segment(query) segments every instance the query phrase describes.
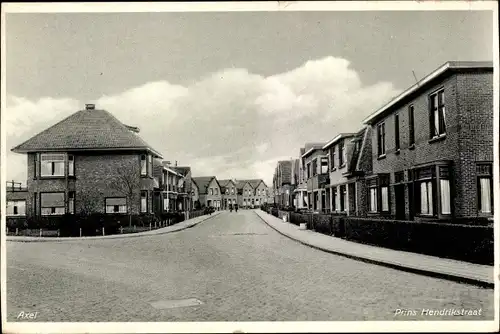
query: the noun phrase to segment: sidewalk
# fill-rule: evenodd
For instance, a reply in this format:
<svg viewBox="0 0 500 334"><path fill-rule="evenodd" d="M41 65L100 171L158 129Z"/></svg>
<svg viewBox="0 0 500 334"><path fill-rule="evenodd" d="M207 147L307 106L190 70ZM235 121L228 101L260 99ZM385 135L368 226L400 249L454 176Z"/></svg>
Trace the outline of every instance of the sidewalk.
<svg viewBox="0 0 500 334"><path fill-rule="evenodd" d="M268 225L281 234L289 238L311 247L334 254L410 272L478 285L490 288L494 288L494 271L493 266L482 265L414 253L367 245L338 238L307 230L299 230L298 226L288 223L261 210L253 211Z"/></svg>
<svg viewBox="0 0 500 334"><path fill-rule="evenodd" d="M100 236L74 237L36 237L14 236L6 236L6 241L21 242L66 242L87 240L113 239L151 236L165 234L180 231L194 226L206 220L214 217L225 211L217 211L209 215L204 215L192 219L186 220L174 225L149 231L133 233L119 234Z"/></svg>

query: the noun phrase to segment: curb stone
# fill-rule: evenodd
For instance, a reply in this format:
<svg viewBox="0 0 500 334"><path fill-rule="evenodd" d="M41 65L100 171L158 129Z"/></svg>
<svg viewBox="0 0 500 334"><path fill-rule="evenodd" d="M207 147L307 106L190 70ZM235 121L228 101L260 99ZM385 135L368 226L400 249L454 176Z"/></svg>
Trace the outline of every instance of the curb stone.
<svg viewBox="0 0 500 334"><path fill-rule="evenodd" d="M72 237L35 237L13 236L6 236L6 241L17 242L67 242L87 240L100 240L111 239L128 238L141 237L154 236L177 232L193 227L197 225L222 213L223 212L218 212L218 213L210 215L199 221L192 223L186 225L181 227L174 225L162 228L152 231L146 231L134 233L118 234L103 236ZM167 229L170 227L176 227L165 231L159 231L162 229ZM197 217L192 219L199 218Z"/></svg>
<svg viewBox="0 0 500 334"><path fill-rule="evenodd" d="M386 267L412 273L453 281L460 283L465 283L491 289L494 289L494 282L487 281L453 274L433 271L426 269L410 267L399 264L378 260L368 258L350 254L345 252L337 251L314 245L311 243L306 242L281 231L269 223L262 217L258 213L254 211L255 214L267 225L280 234L290 239L312 248L332 254L367 263L369 263Z"/></svg>

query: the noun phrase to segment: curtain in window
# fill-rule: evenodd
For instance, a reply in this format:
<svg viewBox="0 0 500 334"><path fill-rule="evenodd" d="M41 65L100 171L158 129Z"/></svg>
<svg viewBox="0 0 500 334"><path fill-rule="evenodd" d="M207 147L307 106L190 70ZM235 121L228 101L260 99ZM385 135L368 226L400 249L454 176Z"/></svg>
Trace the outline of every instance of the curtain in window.
<svg viewBox="0 0 500 334"><path fill-rule="evenodd" d="M490 193L491 185L491 180L488 178L480 178L480 188L481 212L484 213L491 213L491 191Z"/></svg>
<svg viewBox="0 0 500 334"><path fill-rule="evenodd" d="M381 187L381 195L382 207L382 211L386 211L385 212L389 211L389 206L388 191L388 187Z"/></svg>
<svg viewBox="0 0 500 334"><path fill-rule="evenodd" d="M370 188L370 211L372 212L376 212L377 210L377 189L375 188Z"/></svg>
<svg viewBox="0 0 500 334"><path fill-rule="evenodd" d="M51 176L52 174L52 165L50 161L43 161L40 163L41 171L41 176Z"/></svg>
<svg viewBox="0 0 500 334"><path fill-rule="evenodd" d="M68 175L70 176L74 176L74 157L72 156L70 156L68 162Z"/></svg>
<svg viewBox="0 0 500 334"><path fill-rule="evenodd" d="M147 197L146 193L142 193L141 196L141 212L147 212Z"/></svg>
<svg viewBox="0 0 500 334"><path fill-rule="evenodd" d="M420 212L423 214L428 214L429 212L428 213L427 190L427 186L425 182L421 182L423 183L420 183Z"/></svg>
<svg viewBox="0 0 500 334"><path fill-rule="evenodd" d="M431 181L430 181L428 182L427 183L427 187L428 205L428 212L431 216L433 213L433 186Z"/></svg>
<svg viewBox="0 0 500 334"><path fill-rule="evenodd" d="M41 207L64 207L65 205L64 200L65 202L65 194L62 192L58 193L42 193L41 196Z"/></svg>
<svg viewBox="0 0 500 334"><path fill-rule="evenodd" d="M344 211L348 211L348 208L349 204L348 197L347 186L344 186L343 194L344 198Z"/></svg>
<svg viewBox="0 0 500 334"><path fill-rule="evenodd" d="M141 175L146 175L147 173L147 169L146 169L147 167L146 158L143 154L143 156L141 156Z"/></svg>
<svg viewBox="0 0 500 334"><path fill-rule="evenodd" d="M440 186L441 212L443 214L451 214L451 210L450 185L450 181L445 179L441 179L440 182Z"/></svg>

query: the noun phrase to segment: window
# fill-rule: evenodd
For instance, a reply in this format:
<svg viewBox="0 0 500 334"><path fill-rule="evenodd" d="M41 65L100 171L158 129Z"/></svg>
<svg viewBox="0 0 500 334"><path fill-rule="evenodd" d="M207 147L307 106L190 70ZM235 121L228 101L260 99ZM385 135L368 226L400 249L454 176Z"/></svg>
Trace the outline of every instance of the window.
<svg viewBox="0 0 500 334"><path fill-rule="evenodd" d="M322 157L321 160L321 174L327 174L328 172L328 157Z"/></svg>
<svg viewBox="0 0 500 334"><path fill-rule="evenodd" d="M143 176L147 175L147 166L146 155L141 155L141 175Z"/></svg>
<svg viewBox="0 0 500 334"><path fill-rule="evenodd" d="M480 213L489 214L493 213L493 198L492 175L492 164L488 163L486 164L479 164L476 166L477 182L478 210Z"/></svg>
<svg viewBox="0 0 500 334"><path fill-rule="evenodd" d="M68 176L74 176L74 157L73 155L69 155L68 158Z"/></svg>
<svg viewBox="0 0 500 334"><path fill-rule="evenodd" d="M369 192L370 208L370 212L377 212L377 190L376 186L373 186L369 188Z"/></svg>
<svg viewBox="0 0 500 334"><path fill-rule="evenodd" d="M147 207L147 191L141 191L141 213L145 213L148 212Z"/></svg>
<svg viewBox="0 0 500 334"><path fill-rule="evenodd" d="M235 189L233 188L231 188L231 194L234 194L235 193Z"/></svg>
<svg viewBox="0 0 500 334"><path fill-rule="evenodd" d="M336 202L337 200L337 189L338 188L335 187L331 188L332 194L332 208L331 210L332 212L337 210L338 207Z"/></svg>
<svg viewBox="0 0 500 334"><path fill-rule="evenodd" d="M64 166L65 168L65 154L41 154L41 177L52 176L65 176Z"/></svg>
<svg viewBox="0 0 500 334"><path fill-rule="evenodd" d="M332 170L335 169L336 165L335 158L336 153L335 151L336 147L335 146L330 149L330 158L331 168Z"/></svg>
<svg viewBox="0 0 500 334"><path fill-rule="evenodd" d="M75 213L75 193L74 191L70 191L68 194L69 199L68 200L68 213L73 214Z"/></svg>
<svg viewBox="0 0 500 334"><path fill-rule="evenodd" d="M213 195L214 194L213 189L214 188L210 188L210 195Z"/></svg>
<svg viewBox="0 0 500 334"><path fill-rule="evenodd" d="M168 197L164 197L163 200L163 207L164 211L169 211L169 199Z"/></svg>
<svg viewBox="0 0 500 334"><path fill-rule="evenodd" d="M307 163L307 178L311 178L311 172L310 163Z"/></svg>
<svg viewBox="0 0 500 334"><path fill-rule="evenodd" d="M152 156L150 155L148 155L148 176L152 176L153 174L153 169Z"/></svg>
<svg viewBox="0 0 500 334"><path fill-rule="evenodd" d="M229 190L230 189L226 188L225 193L228 194L229 194Z"/></svg>
<svg viewBox="0 0 500 334"><path fill-rule="evenodd" d="M65 192L60 192L58 193L41 193L41 215L60 215L65 214Z"/></svg>
<svg viewBox="0 0 500 334"><path fill-rule="evenodd" d="M215 195L218 195L218 190L219 189L215 188Z"/></svg>
<svg viewBox="0 0 500 334"><path fill-rule="evenodd" d="M417 211L422 215L434 215L435 211L435 203L434 199L435 185L435 166L429 166L431 167L426 167L415 170L416 188Z"/></svg>
<svg viewBox="0 0 500 334"><path fill-rule="evenodd" d="M399 116L397 113L395 116L395 147L396 151L399 151L400 149L400 135L399 120Z"/></svg>
<svg viewBox="0 0 500 334"><path fill-rule="evenodd" d="M377 138L378 156L382 156L385 155L385 123L382 123L377 126Z"/></svg>
<svg viewBox="0 0 500 334"><path fill-rule="evenodd" d="M415 144L415 138L414 119L414 106L412 105L410 105L408 109L409 125L409 144L410 146L414 146Z"/></svg>
<svg viewBox="0 0 500 334"><path fill-rule="evenodd" d="M346 211L347 203L347 194L346 187L347 186L344 185L340 186L340 195L339 193L340 200L340 211L344 212Z"/></svg>
<svg viewBox="0 0 500 334"><path fill-rule="evenodd" d="M312 168L313 176L316 176L318 172L317 167L317 159L314 159L312 162Z"/></svg>
<svg viewBox="0 0 500 334"><path fill-rule="evenodd" d="M388 212L389 210L389 201L388 192L388 188L387 186L383 186L379 189L381 189L381 202L382 206L381 209L383 212Z"/></svg>
<svg viewBox="0 0 500 334"><path fill-rule="evenodd" d="M446 133L445 118L444 92L443 89L439 91L430 95L430 114L431 134L431 138L442 136Z"/></svg>
<svg viewBox="0 0 500 334"><path fill-rule="evenodd" d="M345 153L344 140L341 140L339 143L339 166L342 167L344 165L345 161Z"/></svg>
<svg viewBox="0 0 500 334"><path fill-rule="evenodd" d="M39 163L39 155L37 152L34 156L34 178L36 179L38 175Z"/></svg>
<svg viewBox="0 0 500 334"><path fill-rule="evenodd" d="M7 211L6 215L9 216L25 216L26 214L26 201L24 200L14 200L12 201L7 201Z"/></svg>
<svg viewBox="0 0 500 334"><path fill-rule="evenodd" d="M126 198L106 198L105 202L106 208L106 213L126 213L127 209Z"/></svg>

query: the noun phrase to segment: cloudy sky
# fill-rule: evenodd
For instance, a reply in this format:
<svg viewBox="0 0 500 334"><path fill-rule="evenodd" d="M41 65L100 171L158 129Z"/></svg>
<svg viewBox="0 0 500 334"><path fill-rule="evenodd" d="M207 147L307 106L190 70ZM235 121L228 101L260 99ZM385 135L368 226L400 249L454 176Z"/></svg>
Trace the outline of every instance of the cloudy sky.
<svg viewBox="0 0 500 334"><path fill-rule="evenodd" d="M299 148L306 142L328 141L338 133L359 130L362 119L415 82L412 70L419 79L449 60L492 60L492 12L467 11L357 12L324 12L97 13L6 14L6 70L7 108L3 115L6 126L7 146L7 178L25 182L26 176L26 156L10 152L11 148L72 113L83 108L85 103L94 103L112 113L125 123L140 127L142 137L169 160L191 166L196 176L215 175L220 178L263 178L270 186L276 161L298 156Z"/></svg>

